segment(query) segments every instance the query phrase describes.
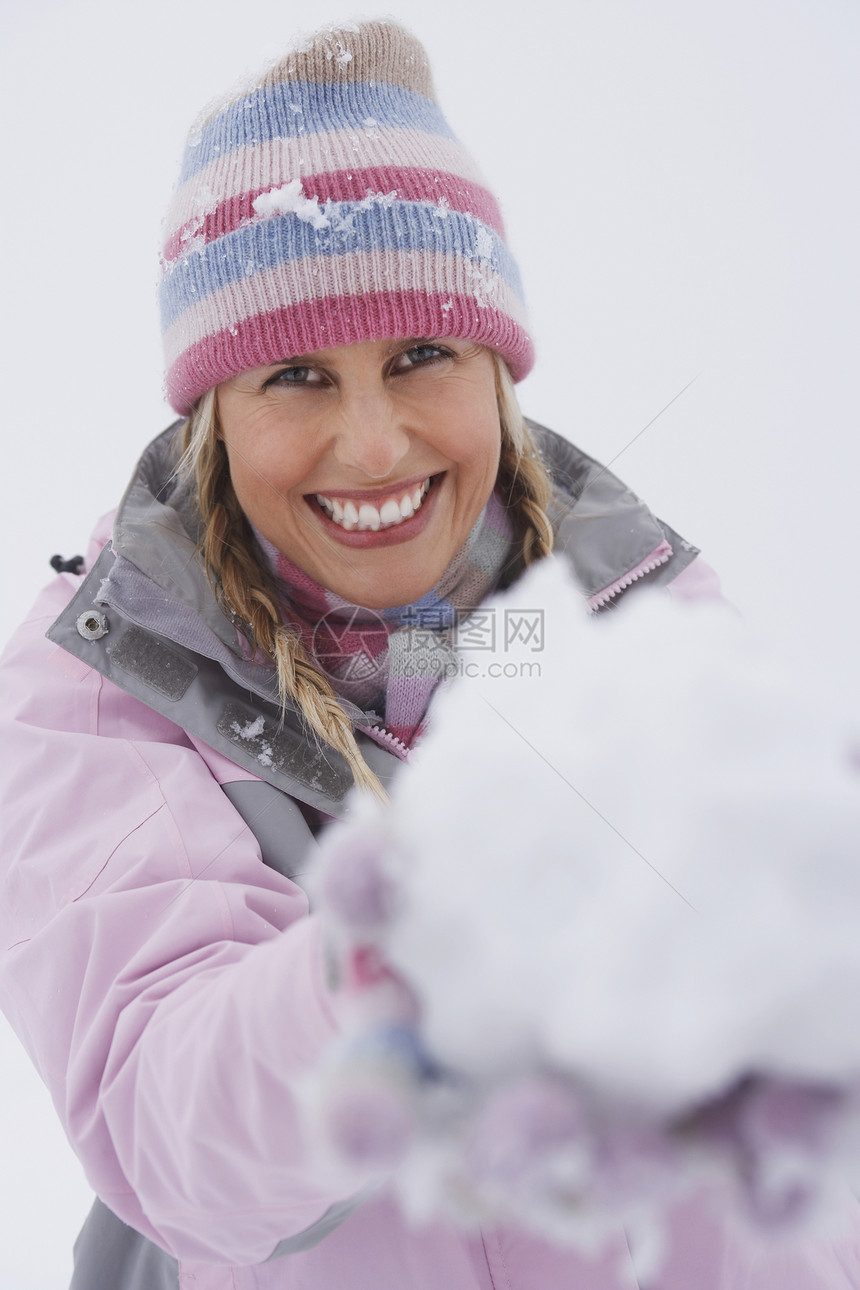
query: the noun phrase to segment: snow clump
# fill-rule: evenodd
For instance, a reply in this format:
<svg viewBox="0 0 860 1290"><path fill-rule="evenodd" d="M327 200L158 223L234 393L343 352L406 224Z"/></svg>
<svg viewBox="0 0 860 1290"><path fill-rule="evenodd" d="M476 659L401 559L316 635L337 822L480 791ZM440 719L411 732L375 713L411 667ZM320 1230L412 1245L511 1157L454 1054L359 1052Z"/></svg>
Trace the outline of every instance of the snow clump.
<svg viewBox="0 0 860 1290"><path fill-rule="evenodd" d="M723 1188L752 1225L789 1231L834 1209L840 1187L860 1180L860 863L860 777L854 760L860 714L815 682L817 667L799 671L723 606L673 606L664 592L638 589L612 611L593 617L560 561L547 560L487 607L496 619L495 648L471 653L471 666L435 700L430 731L394 784L390 808L363 803L323 840L318 899L331 943L343 963L370 949L413 1001L413 1024L401 998L388 1016L384 994L370 1007L361 993L327 1076L335 1137L349 1138L338 1094L360 1068L365 1109L387 1085L394 1099L379 1141L397 1145L396 1182L406 1209L422 1217L445 1213L477 1221L508 1220L587 1245L619 1219L633 1222L705 1181ZM513 631L513 625L541 611L542 633ZM360 870L337 898L353 859Z"/></svg>
<svg viewBox="0 0 860 1290"><path fill-rule="evenodd" d="M301 178L297 178L285 184L261 194L254 199L253 208L256 214L264 219L280 214L293 213L300 219L310 224L317 231L329 228L330 221L326 214L319 208L319 200L317 196L310 198L303 195Z"/></svg>

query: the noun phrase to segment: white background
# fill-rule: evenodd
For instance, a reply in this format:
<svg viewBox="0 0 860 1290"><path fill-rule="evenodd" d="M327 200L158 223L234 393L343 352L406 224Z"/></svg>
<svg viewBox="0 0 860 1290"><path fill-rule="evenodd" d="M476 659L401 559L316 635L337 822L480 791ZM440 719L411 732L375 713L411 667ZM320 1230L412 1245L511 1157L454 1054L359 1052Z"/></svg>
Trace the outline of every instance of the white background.
<svg viewBox="0 0 860 1290"><path fill-rule="evenodd" d="M854 0L583 0L560 7L548 0L511 4L490 0L388 0L387 12L412 28L429 49L442 108L498 193L524 277L539 362L520 390L525 411L573 439L616 471L719 569L727 594L752 621L775 621L789 643L816 635L820 666L852 661L857 648L858 330L858 107L860 12ZM172 417L162 398L155 288L159 229L188 125L206 101L281 51L296 32L318 25L308 6L265 0L149 0L140 6L109 0L3 0L3 259L4 589L0 635L7 636L47 577L50 554L81 552L95 517L115 505L140 450ZM89 1203L86 1189L43 1092L5 1023L0 1022L0 1290L62 1290L69 1276L71 1242ZM312 12L324 21L355 18L354 8L333 2ZM639 433L692 380L690 387L643 433Z"/></svg>

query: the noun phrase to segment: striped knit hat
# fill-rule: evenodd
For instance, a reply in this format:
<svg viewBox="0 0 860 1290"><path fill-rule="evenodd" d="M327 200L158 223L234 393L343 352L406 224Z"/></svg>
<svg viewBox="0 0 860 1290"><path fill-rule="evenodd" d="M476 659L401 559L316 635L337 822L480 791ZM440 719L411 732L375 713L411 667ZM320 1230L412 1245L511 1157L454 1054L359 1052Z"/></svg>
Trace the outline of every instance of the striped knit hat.
<svg viewBox="0 0 860 1290"><path fill-rule="evenodd" d="M468 154L454 137L435 100L426 52L417 40L394 23L380 21L324 29L301 44L239 96L234 95L191 132L167 220L160 297L169 401L184 416L205 391L245 370L323 348L370 339L452 336L477 341L501 353L517 381L533 364L517 267L505 244L500 210Z"/></svg>

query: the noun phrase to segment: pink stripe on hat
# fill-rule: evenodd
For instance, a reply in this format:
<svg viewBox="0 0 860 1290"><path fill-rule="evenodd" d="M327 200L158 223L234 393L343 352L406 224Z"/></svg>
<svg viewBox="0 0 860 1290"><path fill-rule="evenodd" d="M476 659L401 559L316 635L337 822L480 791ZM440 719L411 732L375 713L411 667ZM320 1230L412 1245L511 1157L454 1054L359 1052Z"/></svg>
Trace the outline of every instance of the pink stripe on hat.
<svg viewBox="0 0 860 1290"><path fill-rule="evenodd" d="M229 314L235 325L257 315L276 312L283 302L287 275L291 307L310 301L375 293L379 283L395 282L401 291L438 296L442 303L442 314L449 312L448 298L470 298L482 309L490 304L524 328L526 320L521 300L489 266L480 267L456 254L433 251L383 250L354 252L326 257L309 257L244 277L208 294L197 294L163 336L167 364L171 367L184 349L222 331L224 314ZM442 317L435 319L437 325L421 333L427 336L441 335ZM305 351L300 343L276 356L282 358ZM476 293L476 275L481 274L481 294Z"/></svg>
<svg viewBox="0 0 860 1290"><path fill-rule="evenodd" d="M180 186L175 192L164 223L169 237L179 228L214 211L219 204L233 196L263 191L299 178L331 172L393 167L460 176L482 187L486 181L474 161L458 141L412 130L345 128L339 131L317 131L298 137L251 142L215 160ZM426 200L434 200L429 192Z"/></svg>
<svg viewBox="0 0 860 1290"><path fill-rule="evenodd" d="M328 201L341 202L360 202L371 196L390 195L401 201L430 201L445 202L451 209L474 216L504 237L504 228L497 202L491 193L481 185L457 175L413 168L393 167L367 167L362 169L336 171L302 177L302 190L307 198L317 197L321 205ZM258 217L254 209L254 201L263 193L271 190L267 187L232 196L220 202L211 213L189 220L171 236L163 250L164 260L170 263L188 250L188 243L193 239L195 246L206 245Z"/></svg>
<svg viewBox="0 0 860 1290"><path fill-rule="evenodd" d="M473 297L398 291L383 291L370 294L314 300L246 318L184 349L166 375L170 401L181 415L187 415L202 393L241 372L323 348L353 343L358 339L453 337L474 340L504 353L515 381L525 375L533 364L533 344L523 328L500 310L489 306L479 307Z"/></svg>

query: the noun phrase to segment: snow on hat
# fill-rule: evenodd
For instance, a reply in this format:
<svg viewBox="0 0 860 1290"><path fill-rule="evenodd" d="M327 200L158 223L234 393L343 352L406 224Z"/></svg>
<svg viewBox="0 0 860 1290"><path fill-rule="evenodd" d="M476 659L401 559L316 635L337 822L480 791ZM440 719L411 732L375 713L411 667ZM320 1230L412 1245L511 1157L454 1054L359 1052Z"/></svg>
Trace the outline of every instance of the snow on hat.
<svg viewBox="0 0 860 1290"><path fill-rule="evenodd" d="M234 94L191 131L166 223L160 298L169 401L184 416L205 391L242 371L331 346L378 338L451 336L478 341L502 354L516 380L533 365L518 269L506 245L499 207L467 152L454 137L436 102L426 52L417 40L393 22L377 21L326 28L305 40L238 96Z"/></svg>

